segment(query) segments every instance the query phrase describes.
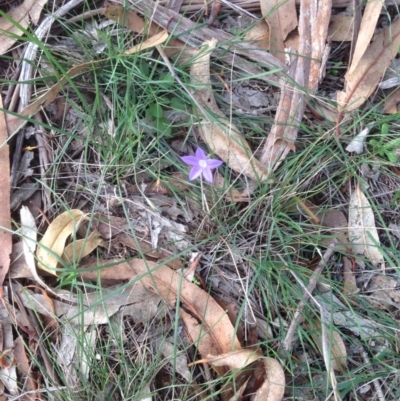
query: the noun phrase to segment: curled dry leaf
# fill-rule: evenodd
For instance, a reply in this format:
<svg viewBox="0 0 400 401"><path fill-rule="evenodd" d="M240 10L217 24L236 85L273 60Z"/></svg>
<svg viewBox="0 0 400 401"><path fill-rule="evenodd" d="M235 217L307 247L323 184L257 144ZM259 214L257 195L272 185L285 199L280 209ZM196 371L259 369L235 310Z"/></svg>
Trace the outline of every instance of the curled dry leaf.
<svg viewBox="0 0 400 401"><path fill-rule="evenodd" d="M240 343L236 337L235 330L226 313L208 293L183 278L180 274L165 266L160 266L156 263L139 259L133 259L129 261L121 260L108 261L109 267L105 267L99 271L80 271L81 276L96 281L100 275L101 280L131 280L139 275L137 284L143 287L152 294L161 297L168 305L175 306L179 294L179 303L186 309L180 311L185 323L189 337L198 348L200 354L206 356L210 354L215 355L227 353L233 350L240 349ZM216 367L217 372L222 375L226 372L226 368ZM92 265L88 264L86 268L92 268L100 264Z"/></svg>
<svg viewBox="0 0 400 401"><path fill-rule="evenodd" d="M77 240L74 238L79 227L82 222L87 219L83 212L79 210L71 210L65 212L59 216L51 223L39 244L36 254L38 258L38 266L42 269L52 274L57 275L54 269L58 267L61 259L65 260L68 264L74 262L87 255L102 243L99 233L95 231L87 239ZM73 241L67 246L66 242L72 236Z"/></svg>
<svg viewBox="0 0 400 401"><path fill-rule="evenodd" d="M337 93L337 100L339 108L347 111L351 111L362 105L375 90L386 70L398 53L398 48L400 44L400 19L397 19L375 36L374 41L370 44L358 63L356 69L350 73L350 70L345 76L345 90Z"/></svg>
<svg viewBox="0 0 400 401"><path fill-rule="evenodd" d="M265 371L265 379L263 384L257 391L254 398L254 401L279 401L283 399L285 387L285 377L284 372L281 366L278 361L272 358L263 358L264 365Z"/></svg>
<svg viewBox="0 0 400 401"><path fill-rule="evenodd" d="M210 74L210 50L216 47L217 40L212 40L205 43L201 50L202 54L191 67L191 84L197 88L192 94L197 103L203 109L198 112L205 111L207 114L199 126L200 134L211 150L227 163L229 167L238 173L243 173L253 180L264 180L268 179L268 171L254 156L248 144L239 131L232 123L219 109L215 100L211 85Z"/></svg>
<svg viewBox="0 0 400 401"><path fill-rule="evenodd" d="M360 185L358 184L350 199L349 212L349 238L352 244L353 252L356 254L364 254L376 268L379 264L384 270L384 258L378 247L380 243L377 228L376 230L374 215L373 211L368 200L361 190Z"/></svg>
<svg viewBox="0 0 400 401"><path fill-rule="evenodd" d="M25 30L29 25L31 23L36 25L39 20L43 6L47 3L48 0L24 0L21 4L10 11L7 16L9 18L0 17L0 29L2 33L2 39L0 45L0 54L4 54L18 39L18 37L23 35ZM22 29L17 26L18 24Z"/></svg>
<svg viewBox="0 0 400 401"><path fill-rule="evenodd" d="M82 222L87 218L81 210L71 210L63 213L54 220L47 229L45 234L40 242L36 253L38 258L38 266L42 269L55 275L57 275L53 269L59 265L59 261L63 253L66 246L66 242L69 237L76 232Z"/></svg>
<svg viewBox="0 0 400 401"><path fill-rule="evenodd" d="M179 302L185 309L181 308L181 314L184 320L189 336L198 349L201 355L215 355L227 353L233 350L240 348L240 344L235 334L235 330L226 313L210 295L195 285L182 278L180 274L165 266L157 268L155 263L147 262L137 259L128 262L136 275L144 275L141 281L145 287L161 296L169 305L175 306L179 294ZM226 369L222 368L215 368L220 375L226 374Z"/></svg>
<svg viewBox="0 0 400 401"><path fill-rule="evenodd" d="M22 206L20 210L21 230L23 242L23 252L25 261L28 268L31 274L38 283L51 293L54 294L53 290L44 283L41 279L37 273L34 254L35 252L37 241L37 230L34 217L30 211L26 206Z"/></svg>
<svg viewBox="0 0 400 401"><path fill-rule="evenodd" d="M247 349L240 349L240 350L227 353L228 354L216 355L218 356L209 355L205 358L201 360L196 362L197 363L205 362L215 366L228 366L232 369L241 369L252 363L257 360L263 357L259 349L255 350Z"/></svg>
<svg viewBox="0 0 400 401"><path fill-rule="evenodd" d="M90 253L100 245L107 246L102 239L99 232L93 231L88 238L77 240L71 243L66 246L62 255L62 259L66 261L66 262L70 264L74 263L78 260L86 256Z"/></svg>
<svg viewBox="0 0 400 401"><path fill-rule="evenodd" d="M244 349L219 356L209 356L201 361L207 362L214 366L228 366L234 369L241 369L249 365L258 360L263 362L265 371L264 374L264 381L255 394L255 400L261 401L281 401L284 395L285 385L285 377L283 369L279 362L272 358L262 356L260 352L248 349Z"/></svg>

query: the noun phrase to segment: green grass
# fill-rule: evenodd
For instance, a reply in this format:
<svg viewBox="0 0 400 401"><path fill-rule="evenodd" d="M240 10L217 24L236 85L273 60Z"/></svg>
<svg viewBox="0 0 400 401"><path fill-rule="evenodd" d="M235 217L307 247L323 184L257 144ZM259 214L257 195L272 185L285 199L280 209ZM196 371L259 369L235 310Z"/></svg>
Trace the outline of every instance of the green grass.
<svg viewBox="0 0 400 401"><path fill-rule="evenodd" d="M347 214L350 191L359 182L370 187L365 190L373 207L389 274L399 274L399 241L386 230L390 222L398 222L399 177L393 168L399 128L395 116L381 116L378 107L355 116L352 122L342 126L342 138L351 138L373 120L376 124L367 139L366 152L360 155L349 155L334 136L334 124L326 121L318 127L314 120L305 120L301 126L295 152L289 154L275 173L276 183L259 183L249 203L235 203L225 196L233 186L242 190L248 183L224 166L219 169L225 181L223 189L186 181L184 190L174 174L179 173L187 180L188 170L180 160L179 146L207 148L198 135L198 117L191 99L173 78L155 49L128 56L121 54L129 47L134 35L126 31L103 31L98 34L106 45L103 55L96 54L91 41L74 35L80 24L61 25L61 37L75 40L75 63L105 58L101 66L73 80L61 92L62 110L58 119L47 109L43 127L52 129L51 145L53 160L45 176L40 178L54 202L47 213L53 218L69 208L80 208L89 214L104 213L126 217L130 226L126 230L138 240L129 189L135 187L149 209L157 211L152 197L142 193L142 181L155 182L167 188L181 213L177 220L188 227L186 236L193 246L182 252L172 243L163 244L184 259L197 249L203 254L200 272L212 297L229 299L240 307L236 328L245 321L249 328L257 321L263 327L257 344L265 355L277 358L284 365L287 382L286 395L289 399L320 397L324 399L331 394L332 388L329 373L312 335L318 335L321 317L317 308L310 303L304 311L305 322L298 327L291 355L281 356L279 348L304 292L300 282L306 286L312 273L308 265L311 259L324 253L327 245L334 237L332 233L315 225L296 199L311 201L325 209L335 209ZM193 382L187 383L175 369L176 359L163 355L159 345L168 340L173 342L176 355L184 355L189 362L198 356L195 347L188 343L178 311L162 307L160 313L149 322L136 324L134 317L114 315L106 324L93 326L86 332L82 324L72 325L61 317L59 329L53 333L44 330L40 341L54 367L58 382L51 378L41 357L34 350L27 354L33 368L43 376L42 388L61 387L54 395L59 400L91 400L108 399L143 400L151 395L154 400L184 399L182 400L217 399L224 381L203 365L192 367ZM385 384L384 391L387 399L398 399L398 309L382 310L372 307L362 287L363 278L376 270L366 261L365 270L356 270L361 292L350 296L343 294L342 262L346 252L336 252L322 273L331 291L323 296L331 309L326 329L330 336L335 329L344 341L348 355L346 373L336 372L337 388L342 398L363 400L358 388L377 379ZM255 149L261 145L272 124L273 115L251 116L232 110L232 119ZM72 292L78 301L81 319L86 311L85 292L102 291L98 283L84 284L79 280L75 266L65 270L52 285ZM58 74L46 72L45 61L58 71L64 72L73 65L67 54L60 62L60 50L40 42L43 54L38 67L44 76L35 80L36 89L43 89ZM77 345L73 371L69 371L57 357L57 349L66 330ZM373 338L357 335L349 326L349 318L341 325L335 315L347 311L356 321L359 316L378 334ZM377 165L383 179L376 182L361 175L362 164ZM105 248L98 248L98 257L116 256L130 258L136 253L126 249L113 250L110 256ZM175 66L181 80L190 88L189 70ZM178 109L182 114L180 121L170 122L163 113ZM215 80L215 90L224 91L221 81ZM87 376L82 370L81 360L87 361ZM369 355L370 365L361 357L364 350ZM335 304L330 293L341 300L341 306ZM233 72L233 82L243 79ZM230 108L221 100L221 107ZM252 82L256 77L245 77ZM229 73L223 77L229 82Z"/></svg>

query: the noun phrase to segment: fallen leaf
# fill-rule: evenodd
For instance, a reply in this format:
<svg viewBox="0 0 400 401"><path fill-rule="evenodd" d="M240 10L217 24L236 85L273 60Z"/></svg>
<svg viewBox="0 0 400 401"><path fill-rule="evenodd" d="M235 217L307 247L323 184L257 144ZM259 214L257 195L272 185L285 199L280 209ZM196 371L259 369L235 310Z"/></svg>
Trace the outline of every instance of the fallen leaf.
<svg viewBox="0 0 400 401"><path fill-rule="evenodd" d="M257 360L263 357L262 353L259 349L255 350L251 349L239 349L241 350L231 352L224 354L213 356L215 355L208 355L207 357L200 360L196 361L196 364L203 363L203 362L208 363L214 366L228 366L232 369L241 369L247 366Z"/></svg>
<svg viewBox="0 0 400 401"><path fill-rule="evenodd" d="M398 48L400 44L400 19L397 19L375 36L374 40L369 46L358 63L356 69L351 73L348 72L345 76L345 90L337 92L337 100L339 109L344 109L349 112L355 109L363 104L375 90L386 70L398 53Z"/></svg>
<svg viewBox="0 0 400 401"><path fill-rule="evenodd" d="M278 361L272 358L267 357L263 357L260 351L256 351L249 349L243 349L238 351L216 356L210 355L206 358L196 362L196 363L205 362L209 363L213 366L228 366L234 369L242 369L247 366L256 361L262 361L264 365L264 381L260 388L256 391L254 399L260 401L281 401L284 395L285 385L285 375L282 367Z"/></svg>
<svg viewBox="0 0 400 401"><path fill-rule="evenodd" d="M53 270L59 266L61 257L65 249L67 239L71 236L74 238L76 232L82 222L87 219L83 212L75 209L75 210L66 211L59 216L51 223L39 244L36 253L38 260L38 266L42 269L57 276L57 272Z"/></svg>
<svg viewBox="0 0 400 401"><path fill-rule="evenodd" d="M296 8L294 0L278 1L280 0L261 0L260 3L261 11L270 29L270 50L276 57L282 61L285 61L285 41L290 32L296 28L298 24Z"/></svg>
<svg viewBox="0 0 400 401"><path fill-rule="evenodd" d="M158 33L151 37L147 40L141 43L126 51L124 54L133 54L139 51L152 47L154 47L165 42L168 39L169 35L167 31L163 30L163 31Z"/></svg>
<svg viewBox="0 0 400 401"><path fill-rule="evenodd" d="M38 275L36 269L36 264L34 255L37 243L37 230L34 217L30 211L26 206L22 206L20 210L21 232L23 247L23 251L25 262L31 273L31 274L36 281L38 283L48 291L53 294L54 294L53 290L44 283L42 279Z"/></svg>
<svg viewBox="0 0 400 401"><path fill-rule="evenodd" d="M191 67L191 84L197 88L192 94L193 97L203 110L199 110L202 114L206 113L204 120L200 123L199 128L200 134L211 150L227 163L229 167L238 173L243 173L253 180L264 180L268 179L268 171L254 156L248 144L239 131L232 123L219 109L215 100L211 85L210 74L210 52L216 45L216 41L212 40L204 43L201 54L196 61Z"/></svg>
<svg viewBox="0 0 400 401"><path fill-rule="evenodd" d="M30 24L36 25L38 23L42 10L42 9L48 0L24 0L20 5L12 9L7 15L7 17L0 17L0 29L2 33L2 39L0 45L0 54L4 54L19 38L18 37L23 35Z"/></svg>
<svg viewBox="0 0 400 401"><path fill-rule="evenodd" d="M23 242L18 242L13 245L11 256L11 262L9 272L9 278L31 278L33 277L32 273L25 260L23 252Z"/></svg>
<svg viewBox="0 0 400 401"><path fill-rule="evenodd" d="M14 359L19 372L24 390L30 393L30 397L22 396L21 399L25 401L29 401L37 399L40 399L40 394L34 390L38 390L38 384L35 380L34 373L31 368L31 362L28 358L26 352L24 343L21 336L17 336L14 342Z"/></svg>
<svg viewBox="0 0 400 401"><path fill-rule="evenodd" d="M81 277L97 280L100 276L103 281L113 278L119 280L130 280L139 275L139 283L148 291L160 297L169 305L175 307L178 295L180 295L179 303L186 309L180 311L191 339L198 348L201 355L226 353L234 349L240 349L240 344L236 337L234 328L225 312L209 294L183 278L180 274L165 266L159 267L156 263L139 259L133 259L129 261L108 261L108 267L103 267L98 271L80 271ZM227 370L219 369L220 375L224 374ZM100 264L85 267L92 269Z"/></svg>
<svg viewBox="0 0 400 401"><path fill-rule="evenodd" d="M171 306L175 306L178 295L180 305L182 305L181 312L190 337L201 355L216 354L222 354L240 348L240 344L235 335L235 330L226 313L210 295L194 284L187 281L178 273L165 266L159 267L153 263L135 259L128 262L135 272L143 277L141 281L146 288L160 296L165 302ZM223 369L218 369L218 373L222 375L227 371Z"/></svg>
<svg viewBox="0 0 400 401"><path fill-rule="evenodd" d="M8 142L8 133L5 119L4 112L0 110L0 163L1 167L0 182L0 186L2 189L0 192L0 241L1 245L0 256L0 286L2 286L9 269L10 263L10 257L12 250L11 214L10 213L10 158ZM3 109L2 97L0 95L0 109Z"/></svg>
<svg viewBox="0 0 400 401"><path fill-rule="evenodd" d="M258 389L254 398L254 401L280 401L283 399L285 387L285 377L284 372L281 366L278 361L272 358L263 358L264 365L265 371L265 378L264 382L260 388Z"/></svg>
<svg viewBox="0 0 400 401"><path fill-rule="evenodd" d="M53 292L57 299L54 299L51 306L47 303L44 294L34 293L28 289L24 289L19 285L21 299L25 307L52 318L58 316L64 322L68 322L73 325L82 325L86 328L91 325L105 324L109 323L110 317L122 310L122 315L129 314L135 322L140 323L147 322L155 316L159 310L158 305L160 301L159 297L154 295L154 293L147 290L140 281L132 284L123 286L119 285L92 292L86 293L84 299L79 298L79 296L64 290L54 290Z"/></svg>
<svg viewBox="0 0 400 401"><path fill-rule="evenodd" d="M373 211L368 200L362 191L359 184L358 184L350 199L349 210L349 238L352 244L353 254L364 254L376 268L379 264L383 270L384 268L384 258L378 247L380 243L378 232L375 225L375 220Z"/></svg>
<svg viewBox="0 0 400 401"><path fill-rule="evenodd" d="M86 256L99 246L101 245L105 247L107 246L102 239L99 232L93 231L87 238L74 241L66 246L62 255L62 259L68 263L71 264L77 263L80 259Z"/></svg>
<svg viewBox="0 0 400 401"><path fill-rule="evenodd" d="M352 74L354 72L368 47L370 43L372 37L375 31L378 19L384 3L384 1L378 0L368 0L364 10L359 31L351 64L348 71L348 74Z"/></svg>

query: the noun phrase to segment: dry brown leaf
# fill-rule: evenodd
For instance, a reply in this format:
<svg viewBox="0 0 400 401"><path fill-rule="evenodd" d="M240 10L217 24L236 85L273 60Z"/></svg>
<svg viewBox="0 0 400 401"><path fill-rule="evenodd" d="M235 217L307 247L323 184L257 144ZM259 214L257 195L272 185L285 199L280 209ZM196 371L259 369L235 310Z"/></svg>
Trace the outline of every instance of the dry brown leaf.
<svg viewBox="0 0 400 401"><path fill-rule="evenodd" d="M345 374L347 370L347 352L346 347L343 340L340 335L335 329L330 332L328 332L326 340L329 350L329 354L331 358L331 367L336 371L343 372L341 373ZM319 331L318 332L314 329L309 328L309 331L321 354L323 354L322 335L322 331L320 323L315 323Z"/></svg>
<svg viewBox="0 0 400 401"><path fill-rule="evenodd" d="M263 401L279 401L283 398L285 387L285 375L282 367L278 361L272 358L264 357L263 356L260 350L244 349L239 350L216 356L210 355L196 362L196 364L204 362L210 364L215 367L227 366L232 369L242 369L257 361L262 361L264 365L264 381L260 388L256 391L254 400Z"/></svg>
<svg viewBox="0 0 400 401"><path fill-rule="evenodd" d="M36 254L38 259L38 266L42 269L52 274L57 275L54 269L59 266L60 260L66 246L66 242L69 237L74 235L82 222L87 218L81 210L74 210L66 211L59 216L51 223L39 244Z"/></svg>
<svg viewBox="0 0 400 401"><path fill-rule="evenodd" d="M14 342L14 360L21 376L21 383L24 389L30 395L22 395L21 398L22 401L31 401L35 400L40 399L40 393L35 391L38 387L38 383L35 379L33 372L31 368L31 362L28 358L26 352L24 343L21 336L17 336Z"/></svg>
<svg viewBox="0 0 400 401"><path fill-rule="evenodd" d="M263 384L257 391L254 398L254 401L280 401L283 399L285 387L285 377L284 372L281 366L278 361L272 358L263 358L264 365L265 371L265 379Z"/></svg>
<svg viewBox="0 0 400 401"><path fill-rule="evenodd" d="M21 232L23 247L23 252L25 261L32 275L36 281L50 293L54 294L53 290L44 283L37 273L36 268L35 258L34 256L37 243L37 230L35 220L31 212L26 206L22 206L20 210Z"/></svg>
<svg viewBox="0 0 400 401"><path fill-rule="evenodd" d="M10 264L10 257L12 250L11 216L10 211L10 159L8 142L8 133L5 119L4 112L0 110L0 163L1 167L0 182L1 191L0 192L0 241L1 245L0 256L0 286L3 286L4 279L8 272ZM3 108L2 98L0 95L0 108Z"/></svg>
<svg viewBox="0 0 400 401"><path fill-rule="evenodd" d="M160 301L159 297L148 291L140 281L133 284L121 287L121 284L108 288L103 288L102 291L86 292L84 299L78 299L76 295L62 290L54 290L57 298L53 300L53 305L49 305L42 293L34 293L28 289L23 289L20 286L20 295L23 303L27 308L36 310L37 312L52 318L57 316L65 322L75 325L83 325L85 328L93 324L108 324L111 316L120 311L124 314L131 314L134 321L138 323L146 322L153 318L159 311L158 305Z"/></svg>
<svg viewBox="0 0 400 401"><path fill-rule="evenodd" d="M155 263L147 262L137 259L128 262L136 273L141 275L145 274L141 281L145 287L161 296L169 305L174 306L179 295L179 302L185 309L181 308L181 313L187 327L190 336L192 340L197 347L201 355L216 354L223 354L240 348L240 344L236 337L234 328L229 319L226 313L210 295L195 285L182 278L180 274L165 266L157 268ZM223 375L227 370L219 368L218 373Z"/></svg>
<svg viewBox="0 0 400 401"><path fill-rule="evenodd" d="M204 362L210 364L214 366L228 366L232 369L241 369L247 366L257 360L264 357L259 349L255 350L249 349L239 349L241 350L231 352L224 354L215 356L213 355L207 355L207 357L200 360L196 361L196 364Z"/></svg>
<svg viewBox="0 0 400 401"><path fill-rule="evenodd" d="M348 71L348 74L352 74L357 67L361 59L368 47L375 31L377 22L381 12L383 5L384 1L378 0L368 0L363 14L355 48L351 64Z"/></svg>
<svg viewBox="0 0 400 401"><path fill-rule="evenodd" d="M236 127L232 123L219 109L215 100L211 85L210 74L210 51L206 51L216 47L216 41L213 40L205 43L202 49L202 54L191 67L191 84L197 88L192 94L193 97L203 110L210 110L210 120L206 116L199 126L200 134L211 150L227 163L229 167L238 173L243 173L253 180L264 180L268 179L268 171L254 156L249 146Z"/></svg>
<svg viewBox="0 0 400 401"><path fill-rule="evenodd" d="M351 111L362 105L375 90L387 68L398 53L398 48L400 44L400 19L397 19L375 36L374 40L368 47L358 64L354 72L345 74L345 90L337 93L337 100L339 108L347 111Z"/></svg>
<svg viewBox="0 0 400 401"><path fill-rule="evenodd" d="M142 277L140 283L148 290L158 295L168 304L174 307L179 293L180 303L186 310L181 309L181 314L187 327L188 333L193 342L198 348L200 355L214 354L215 355L227 353L233 350L240 349L240 344L235 335L235 330L226 313L210 295L195 285L182 278L180 274L165 266L159 267L156 263L139 259L133 259L129 261L107 261L108 267L102 267L100 271L80 271L81 277L97 280L99 276L103 280L130 280L136 276ZM85 267L101 266L101 264L88 263ZM217 368L219 374L224 374L227 369Z"/></svg>
<svg viewBox="0 0 400 401"><path fill-rule="evenodd" d="M20 5L14 8L7 14L9 18L21 26L22 29L26 29L31 23L35 25L38 23L42 9L48 0L24 0ZM18 39L18 37L23 35L25 31L22 30L9 20L4 17L0 17L0 29L2 33L2 39L0 45L0 54L4 54Z"/></svg>
<svg viewBox="0 0 400 401"><path fill-rule="evenodd" d="M133 54L141 50L159 45L163 43L168 39L169 35L167 31L163 29L163 31L156 34L147 40L142 43L141 43L126 51L124 54Z"/></svg>
<svg viewBox="0 0 400 401"><path fill-rule="evenodd" d="M74 241L66 246L62 255L62 259L69 264L77 263L80 259L86 256L99 246L101 245L105 247L107 246L102 239L99 232L93 231L87 238Z"/></svg>
<svg viewBox="0 0 400 401"><path fill-rule="evenodd" d="M9 278L31 278L33 277L32 273L25 260L23 252L23 242L20 242L13 244L13 247L11 255L11 262L9 272Z"/></svg>
<svg viewBox="0 0 400 401"><path fill-rule="evenodd" d="M328 35L332 41L342 42L345 41L351 41L353 36L353 16L342 14L338 14L336 15L332 15L330 21L328 31Z"/></svg>
<svg viewBox="0 0 400 401"><path fill-rule="evenodd" d="M261 10L270 29L270 50L276 57L282 61L285 61L285 41L290 32L294 30L298 25L297 14L295 6L295 0L280 1L278 0L261 0L260 3Z"/></svg>
<svg viewBox="0 0 400 401"><path fill-rule="evenodd" d="M358 184L350 199L349 210L349 238L352 244L353 252L355 254L364 254L376 268L379 264L383 270L384 268L384 258L378 247L380 243L378 232L375 225L375 220L373 211L368 200L362 191L359 184Z"/></svg>

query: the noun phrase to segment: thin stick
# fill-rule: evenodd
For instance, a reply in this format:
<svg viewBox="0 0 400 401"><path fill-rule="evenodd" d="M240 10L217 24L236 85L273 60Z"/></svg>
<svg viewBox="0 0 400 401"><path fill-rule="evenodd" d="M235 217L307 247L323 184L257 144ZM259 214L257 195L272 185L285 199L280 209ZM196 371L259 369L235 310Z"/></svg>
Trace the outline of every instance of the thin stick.
<svg viewBox="0 0 400 401"><path fill-rule="evenodd" d="M300 323L302 318L302 312L306 305L308 300L314 289L321 274L323 269L330 258L331 257L338 242L336 238L330 243L323 257L319 263L318 263L317 267L313 273L302 300L300 302L296 311L293 319L291 322L285 338L282 343L280 348L279 355L284 358L287 352L291 351L294 335L297 327Z"/></svg>

